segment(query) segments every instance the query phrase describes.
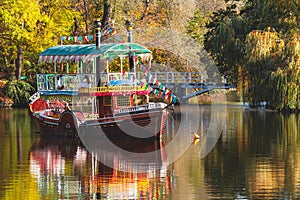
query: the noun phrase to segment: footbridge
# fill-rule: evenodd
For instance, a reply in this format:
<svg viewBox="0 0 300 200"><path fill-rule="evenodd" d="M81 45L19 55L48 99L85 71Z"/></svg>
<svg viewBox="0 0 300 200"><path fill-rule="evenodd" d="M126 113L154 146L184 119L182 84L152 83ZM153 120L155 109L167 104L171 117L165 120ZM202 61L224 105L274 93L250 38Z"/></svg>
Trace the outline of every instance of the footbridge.
<svg viewBox="0 0 300 200"><path fill-rule="evenodd" d="M172 89L177 96L184 100L203 94L216 89L232 89L235 87L234 86L226 81L226 79L222 79L222 81L218 82L211 82L207 80L202 72L151 72L152 76L153 76L158 80L166 87Z"/></svg>

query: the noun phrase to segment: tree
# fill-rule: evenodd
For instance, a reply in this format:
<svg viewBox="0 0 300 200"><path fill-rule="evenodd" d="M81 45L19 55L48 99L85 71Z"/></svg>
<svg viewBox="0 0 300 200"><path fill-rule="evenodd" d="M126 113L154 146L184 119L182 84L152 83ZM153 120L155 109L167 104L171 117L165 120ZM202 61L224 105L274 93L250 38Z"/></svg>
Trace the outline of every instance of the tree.
<svg viewBox="0 0 300 200"><path fill-rule="evenodd" d="M208 30L204 37L204 47L210 54L215 61L216 65L219 67L219 71L226 77L228 81L236 85L241 96L241 97L245 96L246 78L245 73L243 68L244 62L244 43L248 29L245 25L242 17L238 13L236 5L228 5L224 10L223 8L214 13L211 17L211 21L207 25ZM245 99L241 98L242 101Z"/></svg>
<svg viewBox="0 0 300 200"><path fill-rule="evenodd" d="M5 95L12 99L14 102L15 106L26 106L29 101L30 96L34 93L35 89L28 83L24 81L18 80L19 81L13 80L8 81L8 82L3 89Z"/></svg>
<svg viewBox="0 0 300 200"><path fill-rule="evenodd" d="M270 101L269 97L271 97L274 90L273 82L271 85L270 83L271 73L284 65L279 57L282 57L284 52L284 42L276 31L272 31L270 27L262 31L258 30L254 30L249 33L245 41L245 50L246 54L245 57L247 61L245 64L245 71L249 81L247 90L250 103L255 107L259 106L259 103L263 101Z"/></svg>
<svg viewBox="0 0 300 200"><path fill-rule="evenodd" d="M102 27L104 27L110 23L111 23L112 13L111 0L104 0L104 10L102 20Z"/></svg>
<svg viewBox="0 0 300 200"><path fill-rule="evenodd" d="M39 52L52 45L58 42L58 37L64 35L69 35L70 31L72 30L73 20L77 13L70 8L70 1L50 1L45 0L41 1L35 0L32 1L28 0L20 0L16 1L10 0L5 0L1 3L0 16L0 25L1 29L0 38L0 47L2 51L0 53L0 63L10 76L12 71L15 71L16 77L19 80L22 73L22 67L29 68L33 65L35 66L37 62L37 56ZM13 69L12 65L16 65L16 69Z"/></svg>
<svg viewBox="0 0 300 200"><path fill-rule="evenodd" d="M213 14L212 20L208 27L210 30L205 37L205 46L209 52L213 55L223 73L230 74L236 74L236 76L232 76L237 85L240 92L246 100L251 102L253 106L258 106L261 101L266 101L269 107L275 109L292 111L299 109L299 68L299 50L297 41L299 40L299 22L300 16L298 0L279 1L267 0L258 0L254 1L245 1L241 9L237 9L236 4L232 4L225 10L221 10Z"/></svg>
<svg viewBox="0 0 300 200"><path fill-rule="evenodd" d="M0 62L2 69L6 74L7 78L11 79L6 85L4 89L5 93L15 101L15 104L23 104L28 101L30 94L35 91L30 84L20 80L24 68L28 70L36 71L40 70L37 66L37 57L39 52L52 45L58 42L58 37L65 34L69 35L73 23L73 19L76 14L72 9L68 8L68 4L66 2L58 1L19 0L15 1L11 0L5 0L1 3L0 16L0 26L2 31L0 33ZM15 73L16 81L12 76L14 71Z"/></svg>
<svg viewBox="0 0 300 200"><path fill-rule="evenodd" d="M10 64L15 64L15 73L17 80L20 80L22 68L22 54L24 48L33 40L34 36L34 30L36 26L36 21L40 16L37 1L29 1L25 0L21 1L12 1L6 0L1 4L2 8L0 11L0 25L3 31L0 33L0 37L2 49L2 53L3 64L9 65ZM3 48L5 46L8 48Z"/></svg>

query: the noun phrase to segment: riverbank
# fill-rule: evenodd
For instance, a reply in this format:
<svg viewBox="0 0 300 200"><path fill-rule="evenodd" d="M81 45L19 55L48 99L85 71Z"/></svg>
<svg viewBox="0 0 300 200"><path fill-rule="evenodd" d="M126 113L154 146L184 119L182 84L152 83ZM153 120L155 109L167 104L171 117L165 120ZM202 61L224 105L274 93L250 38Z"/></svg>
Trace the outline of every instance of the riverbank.
<svg viewBox="0 0 300 200"><path fill-rule="evenodd" d="M11 107L13 106L13 102L12 99L11 99L4 95L2 91L1 90L0 88L0 108L4 108Z"/></svg>
<svg viewBox="0 0 300 200"><path fill-rule="evenodd" d="M250 106L252 105L248 102L242 102L240 97L235 89L231 89L233 90L225 90L227 91L221 90L217 90L197 96L190 99L188 101L189 104L197 104L206 105L204 104L211 105L209 104L218 105L227 105L238 106L242 106L249 109L259 110L263 110L281 113L286 114L290 114L294 113L296 114L300 114L300 110L298 105L298 109L290 110L292 109L276 109L269 106L268 106L267 102L260 102L260 104L256 106Z"/></svg>
<svg viewBox="0 0 300 200"><path fill-rule="evenodd" d="M7 80L5 79L1 79L0 82L0 108L4 108L11 107L13 106L13 102L9 97L5 96L3 91L2 90L7 82Z"/></svg>
<svg viewBox="0 0 300 200"><path fill-rule="evenodd" d="M4 94L3 89L5 85L7 82L7 80L5 79L1 79L0 82L0 108L5 108L14 106L13 105L13 100L8 97L5 95Z"/></svg>
<svg viewBox="0 0 300 200"><path fill-rule="evenodd" d="M188 101L189 104L213 104L211 103L218 104L225 104L240 105L244 105L244 103L240 101L240 98L237 93L236 90L225 91L223 90L217 90L215 91L214 91L197 96L190 99Z"/></svg>

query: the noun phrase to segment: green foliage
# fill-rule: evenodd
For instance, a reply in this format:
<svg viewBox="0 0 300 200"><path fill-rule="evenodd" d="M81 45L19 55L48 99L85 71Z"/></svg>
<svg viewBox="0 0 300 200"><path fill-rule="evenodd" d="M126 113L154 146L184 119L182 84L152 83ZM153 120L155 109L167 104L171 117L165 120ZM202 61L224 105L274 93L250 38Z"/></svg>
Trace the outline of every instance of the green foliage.
<svg viewBox="0 0 300 200"><path fill-rule="evenodd" d="M239 91L245 100L250 102L254 106L258 106L261 101L266 101L269 107L274 109L291 111L295 110L299 110L300 94L299 74L300 66L299 57L300 53L299 48L299 22L300 16L298 0L279 1L269 0L257 0L255 1L245 1L241 10L237 10L233 3L225 10L221 10L213 14L211 23L207 24L210 30L205 36L205 47L213 56L220 68L220 71L232 77L237 86Z"/></svg>
<svg viewBox="0 0 300 200"><path fill-rule="evenodd" d="M19 81L11 80L7 82L3 89L5 95L12 99L17 106L23 106L28 104L30 96L34 93L35 89L28 83L24 81Z"/></svg>
<svg viewBox="0 0 300 200"><path fill-rule="evenodd" d="M203 11L199 10L194 14L194 16L190 21L187 26L187 32L192 38L197 39L197 40L200 44L202 46L204 42L204 36L207 31L206 24L208 22L208 18L207 15L204 14Z"/></svg>
<svg viewBox="0 0 300 200"><path fill-rule="evenodd" d="M205 39L204 44L206 50L211 54L219 68L220 72L226 76L228 80L236 84L238 82L240 74L238 74L238 68L244 63L243 59L244 53L243 51L244 47L245 33L247 29L243 22L243 19L238 15L236 11L235 6L231 6L214 13L211 22L206 25L209 30L205 35Z"/></svg>

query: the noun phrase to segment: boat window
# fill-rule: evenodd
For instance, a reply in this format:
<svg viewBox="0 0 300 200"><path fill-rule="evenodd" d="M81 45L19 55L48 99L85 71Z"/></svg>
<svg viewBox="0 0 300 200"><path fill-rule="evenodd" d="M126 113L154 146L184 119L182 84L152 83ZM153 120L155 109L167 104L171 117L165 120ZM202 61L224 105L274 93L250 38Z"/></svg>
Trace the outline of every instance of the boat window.
<svg viewBox="0 0 300 200"><path fill-rule="evenodd" d="M111 106L112 104L112 100L111 96L104 96L103 99L103 105L106 106Z"/></svg>
<svg viewBox="0 0 300 200"><path fill-rule="evenodd" d="M50 75L46 75L46 80L48 81L48 85L47 89L50 90L54 90L55 88L55 75L53 74L48 74Z"/></svg>
<svg viewBox="0 0 300 200"><path fill-rule="evenodd" d="M64 75L64 83L66 90L73 90L75 89L76 81L76 75Z"/></svg>
<svg viewBox="0 0 300 200"><path fill-rule="evenodd" d="M117 99L117 106L130 106L130 101L129 96L118 96Z"/></svg>
<svg viewBox="0 0 300 200"><path fill-rule="evenodd" d="M82 76L82 77L79 84L79 88L88 88L90 84L90 78L86 75L87 76Z"/></svg>
<svg viewBox="0 0 300 200"><path fill-rule="evenodd" d="M46 82L46 78L45 75L39 74L37 76L37 87L38 91L41 91L46 90L47 86Z"/></svg>

